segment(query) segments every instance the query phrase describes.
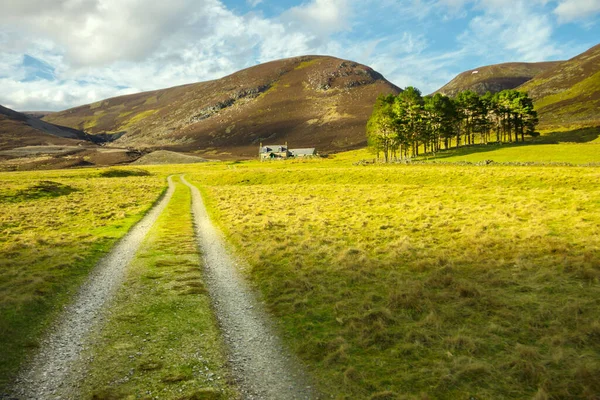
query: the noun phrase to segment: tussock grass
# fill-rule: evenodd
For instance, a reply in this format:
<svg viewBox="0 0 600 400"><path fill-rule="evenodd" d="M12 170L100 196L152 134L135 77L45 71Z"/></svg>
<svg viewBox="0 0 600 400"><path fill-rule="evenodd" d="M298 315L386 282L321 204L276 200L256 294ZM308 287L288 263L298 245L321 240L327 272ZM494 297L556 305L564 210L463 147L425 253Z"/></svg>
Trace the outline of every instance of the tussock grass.
<svg viewBox="0 0 600 400"><path fill-rule="evenodd" d="M545 131L540 137L530 138L524 143L495 143L471 145L441 151L434 155L430 154L416 158L415 161L422 162L426 161L461 162L479 162L489 160L499 163L568 163L576 165L595 163L600 163L600 127L572 127L561 131L553 130ZM339 164L346 164L359 161L374 162L376 155L367 149L359 149L329 156L333 162Z"/></svg>
<svg viewBox="0 0 600 400"><path fill-rule="evenodd" d="M437 156L426 158L431 161L458 162L479 162L489 160L496 162L525 162L548 163L562 163L581 164L600 163L600 143L564 143L562 144L508 145L482 145L460 148L456 150L444 151Z"/></svg>
<svg viewBox="0 0 600 400"><path fill-rule="evenodd" d="M190 208L191 200L189 189L178 182L173 198L146 239L136 258L129 267L127 280L111 306L105 326L92 341L96 344L89 350L92 360L79 398L107 399L120 398L203 399L232 399L238 397L229 384L230 379L222 342L202 277L200 258L196 248Z"/></svg>
<svg viewBox="0 0 600 400"><path fill-rule="evenodd" d="M102 170L99 174L99 176L104 177L110 178L119 177L124 177L145 176L149 176L150 174L149 172L143 169L135 168L108 168L110 169Z"/></svg>
<svg viewBox="0 0 600 400"><path fill-rule="evenodd" d="M121 178L117 180L98 177L98 170L56 171L0 174L0 350L0 393L30 352L38 346L38 341L44 329L69 299L94 265L110 248L152 205L166 185L164 177L154 176Z"/></svg>
<svg viewBox="0 0 600 400"><path fill-rule="evenodd" d="M600 390L600 335L600 176L597 168L477 166L398 166L346 167L333 163L328 170L313 164L289 164L285 167L275 164L203 167L192 179L206 194L210 212L252 267L246 273L263 294L268 307L277 318L291 346L309 364L323 391L338 399L439 398L596 398Z"/></svg>
<svg viewBox="0 0 600 400"><path fill-rule="evenodd" d="M9 187L5 188L0 196L0 202L5 203L16 203L24 201L34 200L44 198L49 198L63 196L77 191L77 189L65 184L51 181L39 181L26 188L22 188L16 190Z"/></svg>
<svg viewBox="0 0 600 400"><path fill-rule="evenodd" d="M127 129L130 128L137 123L154 114L160 110L154 109L149 109L151 110L146 110L139 113L135 115L127 120L123 122L119 128L119 130ZM149 104L153 104L151 103L146 103Z"/></svg>

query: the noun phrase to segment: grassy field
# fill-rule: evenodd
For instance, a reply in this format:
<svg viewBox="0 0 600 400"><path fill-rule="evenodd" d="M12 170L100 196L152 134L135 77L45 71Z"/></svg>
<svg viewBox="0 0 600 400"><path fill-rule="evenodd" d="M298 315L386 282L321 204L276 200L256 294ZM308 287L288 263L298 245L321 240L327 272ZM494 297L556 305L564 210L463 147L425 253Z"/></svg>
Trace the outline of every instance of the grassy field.
<svg viewBox="0 0 600 400"><path fill-rule="evenodd" d="M428 160L451 162L479 162L489 160L501 163L528 162L543 163L564 163L579 164L600 163L600 128L585 128L562 132L550 132L524 143L512 144L495 144L468 146L441 152L435 157L427 157Z"/></svg>
<svg viewBox="0 0 600 400"><path fill-rule="evenodd" d="M229 384L229 373L225 366L226 358L221 336L212 312L210 301L203 283L200 258L196 246L190 209L191 199L189 189L178 181L174 196L146 239L135 260L129 268L127 280L114 301L103 330L91 341L96 344L88 351L92 361L78 398L108 399L121 398L202 399L234 399L238 397Z"/></svg>
<svg viewBox="0 0 600 400"><path fill-rule="evenodd" d="M413 161L422 162L441 162L462 163L466 162L477 163L490 160L499 163L565 163L577 165L596 163L600 163L600 127L588 127L575 129L566 129L562 131L549 131L536 138L528 137L525 143L498 144L493 142L488 144L479 144L443 150L434 155L430 154L418 157ZM373 162L376 156L366 148L332 155L330 158L332 162L347 164L351 162Z"/></svg>
<svg viewBox="0 0 600 400"><path fill-rule="evenodd" d="M568 144L548 144L526 145L484 145L455 149L441 153L436 157L429 158L429 160L452 162L479 162L489 160L500 163L515 162L558 163L568 163L579 164L598 163L600 158L600 143L596 144L589 144L572 143Z"/></svg>
<svg viewBox="0 0 600 400"><path fill-rule="evenodd" d="M259 163L201 167L192 177L207 196L210 210L227 235L251 265L248 276L260 290L294 350L309 364L323 391L338 399L455 398L596 398L600 392L600 213L600 172L598 168L429 165L347 167L339 159L326 169L320 163Z"/></svg>
<svg viewBox="0 0 600 400"><path fill-rule="evenodd" d="M336 399L473 398L596 399L600 393L600 268L600 167L432 164L402 165L352 165L370 154L364 149L320 160L263 163L241 162L169 166L146 166L133 175L121 169L0 174L0 243L1 349L1 376L4 384L37 342L41 333L101 256L147 210L165 186L166 173L184 172L203 191L214 219L252 268L244 271L262 295L291 348L306 362L322 391ZM173 398L234 398L223 363L222 346L209 309L191 236L188 192L179 189L133 264L104 330L96 335L91 372L82 387L82 397L119 398L153 396ZM581 143L506 147L478 153L475 146L451 157L485 157L507 151L505 162L525 162L523 149L549 146L567 162L599 162L600 155L570 150L579 146L598 147L594 131ZM206 342L193 342L201 334L206 336Z"/></svg>
<svg viewBox="0 0 600 400"><path fill-rule="evenodd" d="M106 169L10 173L0 173L0 350L0 392L38 342L43 330L72 295L95 263L148 210L166 186L165 176L149 175L144 170L110 170Z"/></svg>

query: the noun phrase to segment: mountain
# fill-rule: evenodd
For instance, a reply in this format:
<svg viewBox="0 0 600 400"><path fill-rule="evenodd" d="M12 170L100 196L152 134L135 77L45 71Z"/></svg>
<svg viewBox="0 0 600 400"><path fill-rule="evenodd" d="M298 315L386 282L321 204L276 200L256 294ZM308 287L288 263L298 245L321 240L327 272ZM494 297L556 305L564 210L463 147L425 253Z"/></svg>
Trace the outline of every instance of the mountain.
<svg viewBox="0 0 600 400"><path fill-rule="evenodd" d="M131 149L97 146L103 140L101 136L88 135L78 130L49 123L32 116L0 106L0 171L51 169L56 169L86 166L102 166L122 164L128 164L142 156L142 153Z"/></svg>
<svg viewBox="0 0 600 400"><path fill-rule="evenodd" d="M440 93L448 96L453 97L460 92L470 90L482 95L489 91L493 93L508 89L514 89L542 73L555 67L562 62L539 62L537 63L506 63L481 67L461 73L435 93Z"/></svg>
<svg viewBox="0 0 600 400"><path fill-rule="evenodd" d="M389 82L380 74L368 67L354 62L325 56L304 56L265 63L238 72L221 79L114 98L48 115L43 120L80 129L92 134L111 134L115 140L111 145L132 147L140 149L159 148L210 155L256 156L260 142L267 144L288 142L291 147L316 147L320 153L360 147L366 145L365 126L378 94L398 93L400 89Z"/></svg>
<svg viewBox="0 0 600 400"><path fill-rule="evenodd" d="M0 150L5 150L28 146L63 145L77 146L90 138L86 134L75 129L55 125L10 109L0 105Z"/></svg>
<svg viewBox="0 0 600 400"><path fill-rule="evenodd" d="M517 89L525 91L534 99L534 103L540 119L540 128L546 130L569 127L577 128L585 126L600 126L600 43L585 52L538 75L533 79Z"/></svg>

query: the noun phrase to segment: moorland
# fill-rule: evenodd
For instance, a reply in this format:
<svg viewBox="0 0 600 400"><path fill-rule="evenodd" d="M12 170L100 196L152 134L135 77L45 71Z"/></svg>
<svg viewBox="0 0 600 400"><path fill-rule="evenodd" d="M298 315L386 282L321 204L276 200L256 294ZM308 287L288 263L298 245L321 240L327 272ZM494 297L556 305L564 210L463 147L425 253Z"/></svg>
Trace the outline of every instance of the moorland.
<svg viewBox="0 0 600 400"><path fill-rule="evenodd" d="M370 155L363 149L327 159L260 163L256 161L75 170L2 173L2 190L2 347L12 351L3 353L2 374L4 386L38 344L42 333L103 253L149 208L166 186L166 176L180 172L201 189L211 215L248 267L243 272L262 297L287 343L307 366L322 392L337 398L437 398L478 397L592 398L600 389L593 377L599 375L599 217L597 211L600 194L598 166L576 166L597 161L597 140L576 144L488 145L484 158L514 162L478 164L481 146L450 151L441 160L403 165L371 165L357 162ZM155 364L143 359L127 364L130 350L114 344L129 336L132 350L148 331L156 340L154 355L168 354L169 338L203 333L219 344L203 287L197 249L190 242L189 192L178 185L176 196L129 270L127 281L111 311L112 318L93 349L98 354L83 390L91 397L132 395L148 385L177 387L197 381L196 369L182 361L171 363L180 353ZM521 162L537 148L547 147L572 165ZM131 380L115 384L113 371L131 369ZM189 307L208 310L208 320L195 322ZM217 350L210 368L224 368Z"/></svg>
<svg viewBox="0 0 600 400"><path fill-rule="evenodd" d="M237 377L243 369L229 358L228 339L211 294L204 254L186 181L199 188L210 216L236 258L235 270L251 285L277 332L324 398L349 399L597 399L600 393L600 129L598 125L598 47L570 60L547 64L509 64L469 71L450 84L458 101L504 106L483 109L476 125L469 110L453 120L445 146L442 126L405 129L411 155L378 163L379 148L367 145L366 124L379 94L387 95L395 130L404 116L432 115L431 100L412 88L403 92L367 66L330 57L304 56L261 65L218 80L105 100L57 113L43 114L43 121L1 108L0 248L0 398L24 383L20 374L46 345L46 340L103 257L165 196L170 178L173 196L140 246L119 287L72 366L85 378L68 388L70 398L115 399L123 398L234 399L243 397ZM320 147L323 157L262 162L254 159L261 141L287 143ZM489 95L464 90L509 90ZM522 116L509 107L524 103ZM423 141L421 133L436 131Z"/></svg>

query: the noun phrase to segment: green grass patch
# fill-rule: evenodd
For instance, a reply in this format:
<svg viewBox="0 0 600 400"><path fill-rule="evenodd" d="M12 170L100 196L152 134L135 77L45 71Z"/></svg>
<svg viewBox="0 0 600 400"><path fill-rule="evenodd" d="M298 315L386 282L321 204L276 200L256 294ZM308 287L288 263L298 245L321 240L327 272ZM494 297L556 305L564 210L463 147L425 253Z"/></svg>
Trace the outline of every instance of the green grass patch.
<svg viewBox="0 0 600 400"><path fill-rule="evenodd" d="M320 61L318 58L316 58L311 60L305 61L303 61L296 66L295 69L296 70L300 70L311 66Z"/></svg>
<svg viewBox="0 0 600 400"><path fill-rule="evenodd" d="M0 194L0 203L5 202L18 203L18 202L63 196L68 195L79 190L71 186L61 183L50 181L40 181L26 188L9 190L10 188L3 190Z"/></svg>
<svg viewBox="0 0 600 400"><path fill-rule="evenodd" d="M125 177L144 176L148 176L151 174L147 170L135 168L136 169L128 168L109 168L111 169L102 170L99 175L102 177L114 178L115 177Z"/></svg>
<svg viewBox="0 0 600 400"><path fill-rule="evenodd" d="M129 119L129 120L125 121L123 125L119 127L119 130L127 129L128 128L148 117L154 114L160 110L154 109L150 109L152 110L147 110L139 113Z"/></svg>
<svg viewBox="0 0 600 400"><path fill-rule="evenodd" d="M98 170L72 170L0 174L0 349L0 394L22 364L28 354L39 345L39 340L44 330L70 299L95 264L129 228L143 216L164 189L165 181L162 176L130 177L116 180L98 177Z"/></svg>
<svg viewBox="0 0 600 400"><path fill-rule="evenodd" d="M439 153L436 157L429 157L428 160L437 160L451 162L479 162L489 160L496 162L514 162L561 163L584 164L600 162L600 144L581 144L569 143L567 144L511 145L499 145L495 144L468 146Z"/></svg>
<svg viewBox="0 0 600 400"><path fill-rule="evenodd" d="M573 99L580 96L589 96L595 92L600 91L600 71L577 83L566 90L556 94L544 97L535 103L536 109L541 110L545 107L555 103Z"/></svg>
<svg viewBox="0 0 600 400"><path fill-rule="evenodd" d="M495 162L510 163L558 163L581 164L600 163L600 127L587 127L578 129L544 132L540 137L530 138L525 143L507 143L503 144L495 143L471 145L442 151L434 155L420 156L417 161L473 162L480 162L490 160ZM373 159L373 155L369 155L365 149L334 156L342 160L351 160L361 156L366 160Z"/></svg>
<svg viewBox="0 0 600 400"><path fill-rule="evenodd" d="M293 349L309 366L322 391L338 399L377 398L434 398L438 399L477 398L594 398L600 391L600 273L600 184L598 168L540 166L536 167L433 165L347 167L327 161L328 169L311 164L214 166L201 168L191 179L203 188L211 215L252 267L245 272L260 291Z"/></svg>
<svg viewBox="0 0 600 400"><path fill-rule="evenodd" d="M600 144L600 127L579 127L575 128L559 130L542 131L540 137L535 138L534 143L545 143L549 144L568 143L587 143Z"/></svg>
<svg viewBox="0 0 600 400"><path fill-rule="evenodd" d="M152 97L148 97L144 103L145 105L149 105L157 103L157 96L150 96Z"/></svg>
<svg viewBox="0 0 600 400"><path fill-rule="evenodd" d="M86 131L91 129L97 126L98 121L102 114L98 115L94 114L93 116L85 117L85 119L83 123L83 130Z"/></svg>
<svg viewBox="0 0 600 400"><path fill-rule="evenodd" d="M128 116L129 115L133 113L133 111L125 111L127 112L123 112L119 114L119 118L123 118Z"/></svg>
<svg viewBox="0 0 600 400"><path fill-rule="evenodd" d="M238 398L230 383L231 379L227 369L224 348L205 287L201 271L201 261L196 247L190 207L191 201L189 189L178 182L173 198L154 226L129 269L126 281L109 310L109 316L102 331L93 339L94 345L88 352L93 358L79 398L107 399L118 398L205 399L230 399Z"/></svg>
<svg viewBox="0 0 600 400"><path fill-rule="evenodd" d="M274 81L276 82L271 83L267 90L259 94L258 98L262 98L266 96L271 93L273 93L278 90L280 84L279 81Z"/></svg>

